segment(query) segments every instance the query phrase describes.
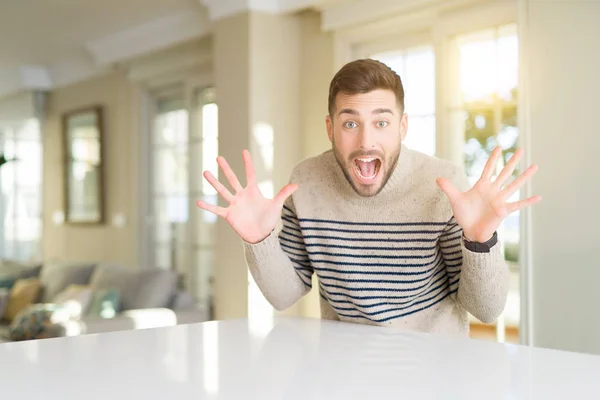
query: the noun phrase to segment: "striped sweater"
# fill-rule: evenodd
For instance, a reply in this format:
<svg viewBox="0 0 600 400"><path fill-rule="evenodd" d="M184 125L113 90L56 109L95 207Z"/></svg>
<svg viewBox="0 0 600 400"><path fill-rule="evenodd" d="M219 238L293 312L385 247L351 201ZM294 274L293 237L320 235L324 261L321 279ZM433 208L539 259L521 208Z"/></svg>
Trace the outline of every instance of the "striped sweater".
<svg viewBox="0 0 600 400"><path fill-rule="evenodd" d="M436 177L446 177L462 190L468 190L466 177L453 164L403 147L396 168L380 193L372 197L362 197L355 193L336 161L331 150L296 165L290 181L299 185L298 190L288 198L282 211L280 226L258 244L244 243L246 259L253 277L267 300L277 309L287 309L311 290L314 282L318 282L322 318L361 323L390 326L413 330L463 335L468 333L468 312L483 322L493 322L504 309L508 290L508 271L495 236L487 248L482 250L464 240L461 227L454 220L449 200L436 184Z"/></svg>

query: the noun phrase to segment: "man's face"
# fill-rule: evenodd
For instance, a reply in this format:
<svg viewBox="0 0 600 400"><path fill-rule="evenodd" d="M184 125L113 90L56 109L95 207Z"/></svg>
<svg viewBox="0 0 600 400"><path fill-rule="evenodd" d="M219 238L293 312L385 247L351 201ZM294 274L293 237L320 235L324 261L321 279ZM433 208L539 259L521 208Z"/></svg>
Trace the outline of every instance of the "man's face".
<svg viewBox="0 0 600 400"><path fill-rule="evenodd" d="M336 159L350 184L359 195L364 197L373 196L380 192L388 180L394 170L400 153L401 143L407 132L407 116L401 111L393 91L379 89L367 93L350 95L341 93L337 95L334 114L326 118L327 129Z"/></svg>

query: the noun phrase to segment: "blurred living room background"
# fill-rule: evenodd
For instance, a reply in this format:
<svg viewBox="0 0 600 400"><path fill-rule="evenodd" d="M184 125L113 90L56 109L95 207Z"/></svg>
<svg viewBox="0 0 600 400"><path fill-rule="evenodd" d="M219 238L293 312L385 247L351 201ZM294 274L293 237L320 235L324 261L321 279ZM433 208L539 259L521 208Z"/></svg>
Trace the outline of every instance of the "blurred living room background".
<svg viewBox="0 0 600 400"><path fill-rule="evenodd" d="M8 339L28 306L51 314L61 305L79 303L80 309L63 310L57 330L43 335L61 336L250 316L255 331L267 333L276 314L319 318L318 293L316 289L287 311L276 313L265 300L247 271L240 240L225 222L195 207L196 199L217 203L217 194L201 175L206 169L219 176L215 156L223 155L237 173L243 174L241 151L248 148L254 157L262 192L270 197L286 184L293 165L330 148L325 129L328 85L336 70L350 60L370 57L384 62L401 75L405 88L409 127L406 146L460 164L474 183L496 144L503 148L503 164L519 146L526 150L526 163L537 162L541 168L531 184L513 198L540 193L545 200L533 209L510 215L498 233L512 276L506 311L491 325L471 319L471 334L474 338L600 354L600 295L595 286L600 274L596 253L600 212L596 204L600 179L595 163L600 143L595 121L600 63L600 1L482 0L113 0L100 1L50 0L42 2L0 0L0 313L0 341Z"/></svg>

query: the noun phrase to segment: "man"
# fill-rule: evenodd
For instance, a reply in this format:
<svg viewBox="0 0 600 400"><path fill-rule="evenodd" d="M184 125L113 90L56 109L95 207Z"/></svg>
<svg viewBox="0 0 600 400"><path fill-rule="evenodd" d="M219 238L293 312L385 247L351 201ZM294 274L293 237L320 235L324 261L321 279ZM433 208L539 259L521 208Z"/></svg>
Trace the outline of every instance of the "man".
<svg viewBox="0 0 600 400"><path fill-rule="evenodd" d="M228 191L209 171L203 174L230 206L222 208L199 201L197 206L223 217L243 240L249 269L266 299L278 310L289 308L309 291L313 273L318 277L322 318L381 325L389 325L407 329L468 335L468 313L485 322L493 322L504 310L510 277L495 233L504 218L512 212L540 201L539 196L513 203L506 202L538 169L534 164L511 183L507 184L523 153L518 150L497 177L493 179L494 168L501 153L499 148L493 152L479 181L469 191L465 175L451 163L408 149L402 143L408 129L408 118L404 111L404 92L400 77L384 64L373 60L358 60L344 66L331 81L326 127L333 149L302 162L293 170L290 182L272 199L264 198L258 188L251 158L247 151L243 152L247 185L243 187L224 159L219 156L218 163L235 193Z"/></svg>

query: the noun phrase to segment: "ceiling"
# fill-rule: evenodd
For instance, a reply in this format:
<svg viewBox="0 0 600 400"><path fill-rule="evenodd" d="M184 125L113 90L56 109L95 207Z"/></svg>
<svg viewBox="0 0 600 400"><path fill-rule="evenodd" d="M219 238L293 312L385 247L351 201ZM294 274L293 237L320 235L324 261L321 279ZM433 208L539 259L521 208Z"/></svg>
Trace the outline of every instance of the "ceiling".
<svg viewBox="0 0 600 400"><path fill-rule="evenodd" d="M241 10L249 4L258 9L285 13L298 11L310 8L322 11L334 8L341 9L350 4L374 0L134 0L0 0L0 98L18 92L35 88L47 90L89 78L116 64L128 62L137 57L184 43L207 35L211 28L211 18ZM386 2L395 0L376 0Z"/></svg>
<svg viewBox="0 0 600 400"><path fill-rule="evenodd" d="M84 44L116 32L122 31L168 14L199 8L198 0L104 0L100 1L78 0L0 0L0 64L0 69L12 68L24 64L50 64L62 59L71 57L84 50Z"/></svg>

